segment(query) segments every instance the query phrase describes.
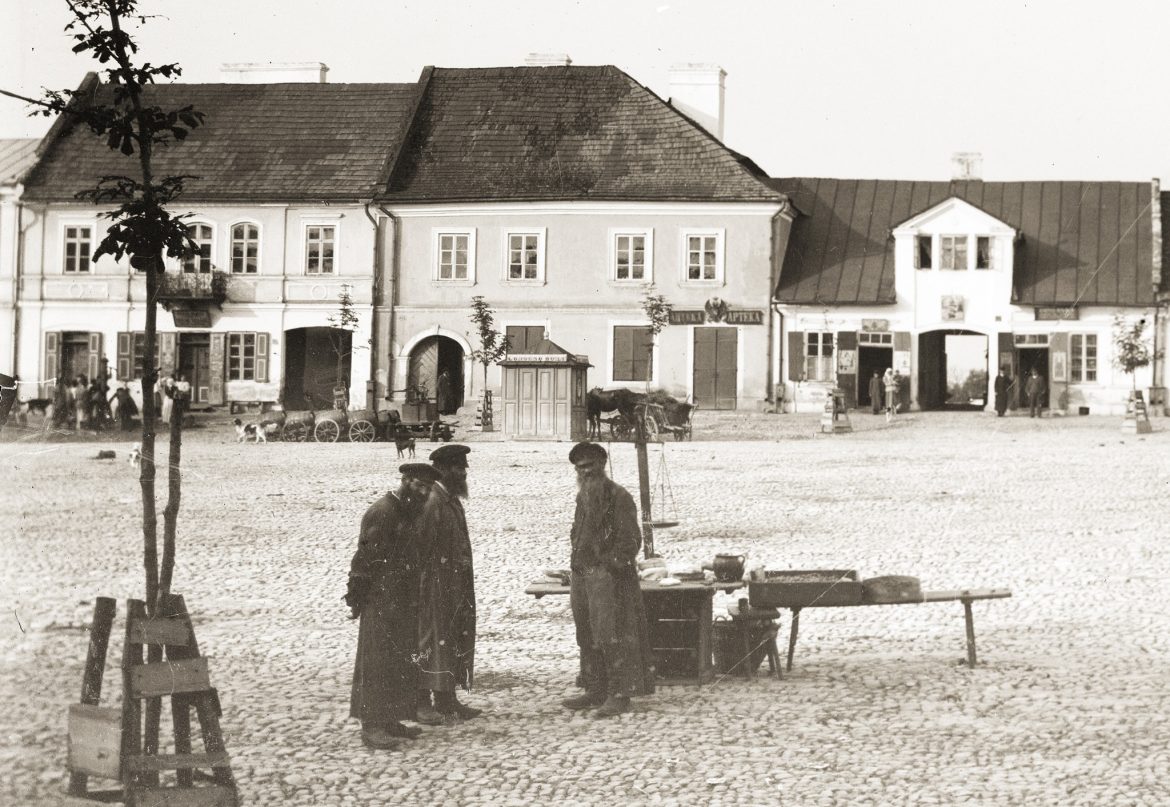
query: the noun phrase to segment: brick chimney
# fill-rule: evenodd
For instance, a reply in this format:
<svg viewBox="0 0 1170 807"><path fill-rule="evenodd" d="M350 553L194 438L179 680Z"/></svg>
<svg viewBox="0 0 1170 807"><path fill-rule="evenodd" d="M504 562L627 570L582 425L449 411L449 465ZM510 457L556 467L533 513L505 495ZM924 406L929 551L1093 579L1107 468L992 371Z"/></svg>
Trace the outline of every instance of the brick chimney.
<svg viewBox="0 0 1170 807"><path fill-rule="evenodd" d="M719 140L723 140L724 116L724 80L727 74L718 64L681 63L672 66L669 71L670 79L671 104L699 124Z"/></svg>
<svg viewBox="0 0 1170 807"><path fill-rule="evenodd" d="M525 58L525 66L535 67L558 66L567 66L571 65L571 57L566 53L529 52Z"/></svg>
<svg viewBox="0 0 1170 807"><path fill-rule="evenodd" d="M268 62L264 63L221 63L221 80L226 83L327 83L326 74L329 68L322 62Z"/></svg>

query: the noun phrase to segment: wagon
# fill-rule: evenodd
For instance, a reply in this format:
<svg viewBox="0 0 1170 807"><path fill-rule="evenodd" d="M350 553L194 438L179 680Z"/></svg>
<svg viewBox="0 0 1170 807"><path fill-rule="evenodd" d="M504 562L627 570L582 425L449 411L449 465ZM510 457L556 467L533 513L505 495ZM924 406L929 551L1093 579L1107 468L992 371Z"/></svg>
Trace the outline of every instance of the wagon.
<svg viewBox="0 0 1170 807"><path fill-rule="evenodd" d="M413 436L434 441L449 441L453 438L455 424L443 422L436 417L432 419L417 419L417 413L405 406L402 411L393 409L377 411L367 409L352 411L336 410L318 413L312 428L314 439L318 442L335 442L342 438L352 442L364 443L376 441L392 441L397 433L405 432Z"/></svg>

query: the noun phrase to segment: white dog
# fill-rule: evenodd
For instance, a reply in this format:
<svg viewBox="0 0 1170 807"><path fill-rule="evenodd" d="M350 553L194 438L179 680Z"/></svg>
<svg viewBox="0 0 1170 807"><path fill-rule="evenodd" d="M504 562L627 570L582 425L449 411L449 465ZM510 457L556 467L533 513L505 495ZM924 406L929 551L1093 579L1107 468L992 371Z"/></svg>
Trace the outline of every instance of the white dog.
<svg viewBox="0 0 1170 807"><path fill-rule="evenodd" d="M233 422L235 427L238 443L251 441L256 443L267 442L265 429L256 423L251 423L245 424L237 417Z"/></svg>
<svg viewBox="0 0 1170 807"><path fill-rule="evenodd" d="M135 470L139 470L141 465L141 447L140 443L134 443L131 448L128 454L128 462Z"/></svg>

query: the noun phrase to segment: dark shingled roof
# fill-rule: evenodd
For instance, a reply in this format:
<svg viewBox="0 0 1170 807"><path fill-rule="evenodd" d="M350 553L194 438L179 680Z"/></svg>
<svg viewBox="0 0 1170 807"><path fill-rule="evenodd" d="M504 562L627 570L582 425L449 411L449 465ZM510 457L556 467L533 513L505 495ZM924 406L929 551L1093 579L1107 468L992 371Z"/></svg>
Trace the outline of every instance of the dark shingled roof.
<svg viewBox="0 0 1170 807"><path fill-rule="evenodd" d="M293 83L263 84L174 84L152 86L146 101L168 109L189 105L206 114L205 122L184 141L156 153L156 175L187 174L198 176L185 182L184 202L273 202L370 200L385 183L388 168L417 100L417 84L347 84ZM65 121L26 183L25 199L39 201L72 201L76 192L92 186L103 175L134 174L138 164L113 150L84 126L70 126ZM97 91L108 96L113 88L101 84Z"/></svg>
<svg viewBox="0 0 1170 807"><path fill-rule="evenodd" d="M559 66L468 69L437 68L422 77L426 87L403 154L383 198L393 202L438 202L516 200L779 201L781 197L768 185L755 165L725 147L703 129L614 66Z"/></svg>
<svg viewBox="0 0 1170 807"><path fill-rule="evenodd" d="M10 185L18 183L35 162L38 139L0 139L0 185Z"/></svg>
<svg viewBox="0 0 1170 807"><path fill-rule="evenodd" d="M994 182L972 181L932 182L806 178L772 179L772 186L788 195L802 214L795 219L776 291L777 301L796 304L878 304L895 302L893 228L953 196L966 201L1018 230L1014 259L1014 301L1021 305L1147 305L1153 303L1151 185L1147 183L1095 182Z"/></svg>

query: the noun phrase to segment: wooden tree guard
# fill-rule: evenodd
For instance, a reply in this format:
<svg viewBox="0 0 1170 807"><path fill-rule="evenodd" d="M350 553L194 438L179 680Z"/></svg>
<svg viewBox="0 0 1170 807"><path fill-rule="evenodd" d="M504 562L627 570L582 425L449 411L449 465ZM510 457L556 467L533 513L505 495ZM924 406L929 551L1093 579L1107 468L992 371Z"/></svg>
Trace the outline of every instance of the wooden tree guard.
<svg viewBox="0 0 1170 807"><path fill-rule="evenodd" d="M123 800L130 807L236 807L240 801L218 719L221 713L216 690L211 686L206 658L201 657L183 597L172 595L154 618L148 616L142 600L128 600L123 662L123 700L121 711L96 706L114 610L113 599L98 598L81 703L70 710L70 795L101 801ZM161 698L171 698L174 754L158 754L158 731L150 725L161 714ZM88 774L122 779L120 791L93 793L86 791ZM193 707L198 715L204 748L203 753L192 753L190 712ZM175 771L175 787L160 786L161 771ZM144 703L147 716L145 736L143 724ZM146 648L151 650L145 663L143 655ZM213 784L195 785L196 780Z"/></svg>
<svg viewBox="0 0 1170 807"><path fill-rule="evenodd" d="M1122 433L1135 434L1146 434L1151 433L1152 429L1146 405L1141 391L1131 391L1127 404L1126 414L1122 426Z"/></svg>

